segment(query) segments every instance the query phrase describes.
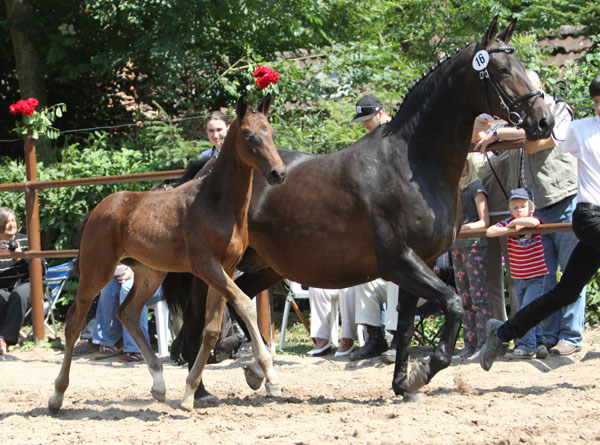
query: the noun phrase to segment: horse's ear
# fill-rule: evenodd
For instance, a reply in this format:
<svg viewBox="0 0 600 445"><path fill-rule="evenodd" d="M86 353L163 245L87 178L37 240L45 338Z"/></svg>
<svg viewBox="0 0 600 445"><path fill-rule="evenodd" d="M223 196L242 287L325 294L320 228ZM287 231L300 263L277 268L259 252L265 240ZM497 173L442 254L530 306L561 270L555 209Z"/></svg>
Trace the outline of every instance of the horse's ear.
<svg viewBox="0 0 600 445"><path fill-rule="evenodd" d="M237 113L238 121L242 121L244 117L247 109L247 103L246 98L245 96L241 96L238 101L237 106Z"/></svg>
<svg viewBox="0 0 600 445"><path fill-rule="evenodd" d="M266 117L268 117L268 113L270 105L271 97L270 93L268 93L258 106L257 108L259 112L263 114Z"/></svg>
<svg viewBox="0 0 600 445"><path fill-rule="evenodd" d="M488 43L492 42L497 33L498 23L498 15L496 15L492 20L489 27L487 31L482 38L480 42L481 47L483 48L487 48Z"/></svg>
<svg viewBox="0 0 600 445"><path fill-rule="evenodd" d="M517 19L514 19L508 26L507 28L498 34L497 38L504 42L504 43L508 43L510 40L515 29L516 25Z"/></svg>

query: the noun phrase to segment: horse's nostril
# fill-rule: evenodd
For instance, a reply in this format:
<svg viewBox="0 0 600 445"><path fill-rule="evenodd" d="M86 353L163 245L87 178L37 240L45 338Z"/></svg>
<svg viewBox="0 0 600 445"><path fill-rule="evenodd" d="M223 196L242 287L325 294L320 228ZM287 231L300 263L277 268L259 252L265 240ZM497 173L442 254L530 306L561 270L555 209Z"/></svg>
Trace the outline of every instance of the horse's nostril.
<svg viewBox="0 0 600 445"><path fill-rule="evenodd" d="M273 182L278 184L283 182L286 174L285 171L280 171L276 169L275 169L271 171L271 177Z"/></svg>

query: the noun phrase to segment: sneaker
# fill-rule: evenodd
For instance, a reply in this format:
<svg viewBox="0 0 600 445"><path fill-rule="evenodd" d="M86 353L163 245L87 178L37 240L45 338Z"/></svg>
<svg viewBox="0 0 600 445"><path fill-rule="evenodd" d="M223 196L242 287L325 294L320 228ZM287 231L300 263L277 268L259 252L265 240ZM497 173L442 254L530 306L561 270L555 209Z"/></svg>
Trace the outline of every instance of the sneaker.
<svg viewBox="0 0 600 445"><path fill-rule="evenodd" d="M536 354L535 354L537 359L544 359L548 357L549 353L549 351L545 344L541 344L537 346L536 350Z"/></svg>
<svg viewBox="0 0 600 445"><path fill-rule="evenodd" d="M556 346L549 350L552 355L570 355L577 352L581 352L581 346L577 346L567 342L563 341L559 341Z"/></svg>
<svg viewBox="0 0 600 445"><path fill-rule="evenodd" d="M469 347L465 347L457 354L452 356L452 360L459 360L463 361L472 356L476 353L476 349Z"/></svg>
<svg viewBox="0 0 600 445"><path fill-rule="evenodd" d="M498 329L503 325L503 322L495 319L489 319L486 324L486 341L481 349L480 358L480 365L485 371L489 371L502 348L502 341L498 338L497 333Z"/></svg>
<svg viewBox="0 0 600 445"><path fill-rule="evenodd" d="M511 351L505 354L505 357L510 360L516 360L531 359L535 356L535 352L526 350L518 347L516 348L515 348Z"/></svg>
<svg viewBox="0 0 600 445"><path fill-rule="evenodd" d="M77 344L73 350L73 356L82 356L94 353L99 350L99 345L97 345L88 340L84 340Z"/></svg>
<svg viewBox="0 0 600 445"><path fill-rule="evenodd" d="M481 349L478 349L477 351L470 356L464 361L474 363L478 362L481 354Z"/></svg>
<svg viewBox="0 0 600 445"><path fill-rule="evenodd" d="M393 364L396 362L396 349L395 345L391 345L389 349L382 353L381 358L382 363Z"/></svg>

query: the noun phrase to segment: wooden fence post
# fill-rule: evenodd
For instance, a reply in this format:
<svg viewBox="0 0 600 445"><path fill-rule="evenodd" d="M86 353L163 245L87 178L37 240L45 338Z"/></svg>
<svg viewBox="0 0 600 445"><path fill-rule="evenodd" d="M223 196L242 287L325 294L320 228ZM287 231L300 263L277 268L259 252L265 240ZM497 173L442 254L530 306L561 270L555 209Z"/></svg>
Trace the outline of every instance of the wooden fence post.
<svg viewBox="0 0 600 445"><path fill-rule="evenodd" d="M44 342L45 336L44 321L43 298L43 285L42 262L41 258L30 258L29 263L31 294L32 316L33 333L35 345L39 345ZM38 195L37 190L26 186L25 190L26 208L26 224L29 250L37 251L41 251L40 227L38 201ZM24 144L26 171L26 181L37 181L36 153L36 149L34 141L29 132L25 137Z"/></svg>

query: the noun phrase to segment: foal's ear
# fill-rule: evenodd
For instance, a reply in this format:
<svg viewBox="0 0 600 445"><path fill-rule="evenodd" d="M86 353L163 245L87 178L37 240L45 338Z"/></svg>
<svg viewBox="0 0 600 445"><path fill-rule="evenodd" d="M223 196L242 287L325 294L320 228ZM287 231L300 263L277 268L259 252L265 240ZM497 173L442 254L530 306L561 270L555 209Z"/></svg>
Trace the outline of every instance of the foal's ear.
<svg viewBox="0 0 600 445"><path fill-rule="evenodd" d="M504 42L504 43L508 43L510 40L515 29L515 28L517 20L516 17L508 26L507 28L498 34L497 38Z"/></svg>
<svg viewBox="0 0 600 445"><path fill-rule="evenodd" d="M493 19L487 31L484 35L480 41L480 44L482 48L487 48L488 43L492 42L497 33L498 23L498 15L496 15Z"/></svg>
<svg viewBox="0 0 600 445"><path fill-rule="evenodd" d="M271 97L270 93L268 93L258 106L256 109L266 117L268 117L268 113L270 105Z"/></svg>
<svg viewBox="0 0 600 445"><path fill-rule="evenodd" d="M247 103L246 98L245 96L241 96L238 100L237 107L237 112L238 122L242 120L243 120L244 117L247 109Z"/></svg>

